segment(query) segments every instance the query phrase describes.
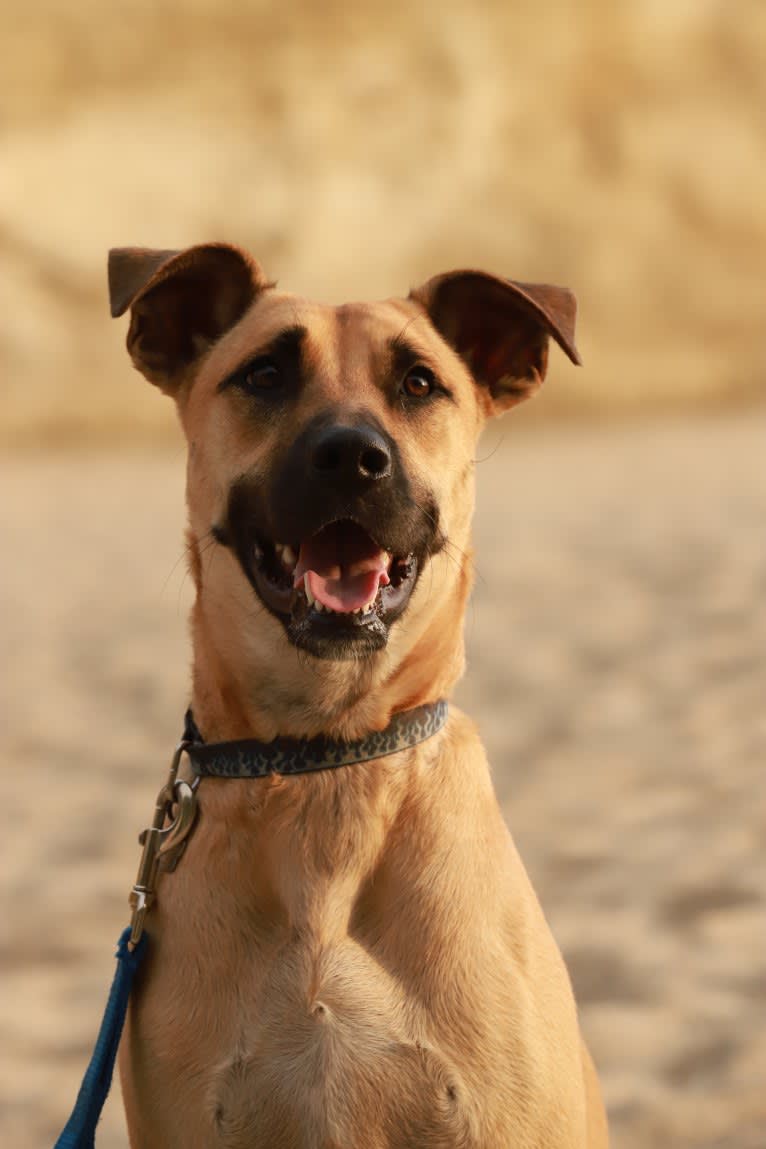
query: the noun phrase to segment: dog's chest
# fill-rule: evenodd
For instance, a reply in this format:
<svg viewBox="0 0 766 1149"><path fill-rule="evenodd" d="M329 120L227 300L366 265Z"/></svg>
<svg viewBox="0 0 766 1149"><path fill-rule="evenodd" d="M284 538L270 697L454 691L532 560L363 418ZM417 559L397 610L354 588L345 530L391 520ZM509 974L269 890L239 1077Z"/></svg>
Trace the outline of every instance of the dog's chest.
<svg viewBox="0 0 766 1149"><path fill-rule="evenodd" d="M229 827L194 843L172 880L175 898L166 897L166 956L158 976L171 969L175 986L194 987L195 1017L183 1033L186 1005L174 1012L173 1055L204 1096L211 1143L226 1149L326 1149L349 1145L430 1147L468 1145L465 1090L450 1057L438 1048L422 1012L388 968L381 947L371 942L369 931L360 936L354 918L369 905L365 890L377 888L373 871L388 818L375 817L345 790L326 785L315 794L311 819L302 803L292 806L277 794L265 814L260 836L217 813L212 825ZM374 899L374 920L392 919ZM207 959L190 958L202 937ZM158 1000L169 992L154 982Z"/></svg>
<svg viewBox="0 0 766 1149"><path fill-rule="evenodd" d="M235 1049L219 1061L209 1086L213 1120L220 1144L228 1149L256 1149L271 1146L317 1149L353 1145L443 1147L469 1144L464 1092L459 1076L447 1057L423 1039L423 1029L394 980L354 942L319 950L290 946L264 983L256 1011L246 1018L241 1013Z"/></svg>

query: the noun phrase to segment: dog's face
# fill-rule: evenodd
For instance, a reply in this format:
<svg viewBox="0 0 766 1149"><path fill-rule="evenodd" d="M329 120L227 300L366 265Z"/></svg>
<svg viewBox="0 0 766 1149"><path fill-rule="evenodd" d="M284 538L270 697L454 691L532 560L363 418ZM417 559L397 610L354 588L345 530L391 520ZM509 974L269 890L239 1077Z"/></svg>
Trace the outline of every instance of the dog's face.
<svg viewBox="0 0 766 1149"><path fill-rule="evenodd" d="M574 297L562 289L509 283L477 272L454 273L432 280L405 299L328 308L275 290L249 256L226 245L208 245L180 253L119 249L109 257L113 315L132 311L128 346L135 364L150 380L175 397L189 445L188 493L191 542L198 591L216 604L220 625L237 630L240 649L258 650L261 659L284 666L288 646L324 663L381 660L388 674L432 625L451 596L458 627L469 580L466 564L473 496L473 464L476 439L486 417L526 397L544 378L550 334L573 360ZM208 545L226 550L226 561L206 562L203 554Z"/></svg>

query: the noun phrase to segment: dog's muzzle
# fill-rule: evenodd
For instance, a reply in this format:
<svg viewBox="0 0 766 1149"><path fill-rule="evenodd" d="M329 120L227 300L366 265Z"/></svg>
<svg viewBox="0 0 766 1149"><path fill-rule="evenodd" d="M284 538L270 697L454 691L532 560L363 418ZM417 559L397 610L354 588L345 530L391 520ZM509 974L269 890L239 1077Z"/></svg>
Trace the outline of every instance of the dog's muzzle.
<svg viewBox="0 0 766 1149"><path fill-rule="evenodd" d="M245 574L263 603L284 625L290 642L318 657L336 660L365 657L387 645L390 628L406 609L425 561L443 546L434 500L421 494L416 497L404 471L395 443L378 428L366 422L352 425L316 421L297 438L286 459L271 480L261 474L244 475L230 490L225 524L214 531L217 537L233 546Z"/></svg>

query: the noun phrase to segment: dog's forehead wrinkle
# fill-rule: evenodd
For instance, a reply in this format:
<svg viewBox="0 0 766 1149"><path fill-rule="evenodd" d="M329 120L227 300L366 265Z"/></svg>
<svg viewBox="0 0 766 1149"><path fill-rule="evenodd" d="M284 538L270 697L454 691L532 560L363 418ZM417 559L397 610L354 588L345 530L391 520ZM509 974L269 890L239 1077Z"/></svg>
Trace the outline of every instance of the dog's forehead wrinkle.
<svg viewBox="0 0 766 1149"><path fill-rule="evenodd" d="M394 371L399 370L403 358L422 359L432 367L437 367L441 341L425 315L406 300L387 300L376 303L349 302L335 306L319 303L291 294L270 291L256 301L237 327L212 349L203 370L215 376L219 384L260 354L266 354L289 338L295 346L307 377L312 377L324 389L346 399L379 386Z"/></svg>

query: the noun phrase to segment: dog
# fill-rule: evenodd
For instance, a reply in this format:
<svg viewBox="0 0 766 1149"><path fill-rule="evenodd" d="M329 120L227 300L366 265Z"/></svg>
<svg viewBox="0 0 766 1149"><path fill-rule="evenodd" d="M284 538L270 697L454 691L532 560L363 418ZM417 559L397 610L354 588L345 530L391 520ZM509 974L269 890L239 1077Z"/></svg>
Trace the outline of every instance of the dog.
<svg viewBox="0 0 766 1149"><path fill-rule="evenodd" d="M430 738L370 761L293 777L202 781L198 793L200 816L179 866L163 877L150 921L151 945L131 1006L119 1057L132 1149L603 1149L608 1132L596 1074L581 1035L568 974L498 808L482 743L471 720L452 707L446 725ZM475 446L484 422L533 394L545 378L550 338L576 363L574 296L565 288L512 282L475 269L439 275L401 299L330 307L280 292L249 253L214 242L178 252L123 247L109 253L112 316L131 311L127 347L136 369L175 401L187 444L188 553L196 594L192 615L192 715L205 740L362 739L415 708L447 698L464 668L463 616L471 585Z"/></svg>

